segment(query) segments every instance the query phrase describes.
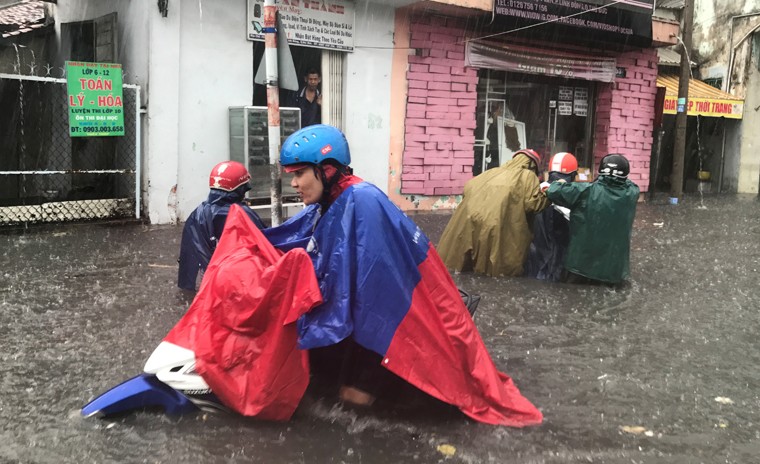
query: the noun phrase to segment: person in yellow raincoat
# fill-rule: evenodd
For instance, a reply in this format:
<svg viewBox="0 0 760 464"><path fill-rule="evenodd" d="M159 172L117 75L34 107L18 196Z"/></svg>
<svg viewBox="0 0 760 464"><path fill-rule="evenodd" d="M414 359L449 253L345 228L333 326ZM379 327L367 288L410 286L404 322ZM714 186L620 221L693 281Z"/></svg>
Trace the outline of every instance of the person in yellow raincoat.
<svg viewBox="0 0 760 464"><path fill-rule="evenodd" d="M524 149L516 152L511 160L499 168L489 170L468 181L465 186L464 197L444 231L437 249L447 268L458 271L472 271L492 276L518 276L523 274L523 267L533 235L532 228L533 215L547 207L551 203L540 190L538 172L541 157L534 150Z"/></svg>

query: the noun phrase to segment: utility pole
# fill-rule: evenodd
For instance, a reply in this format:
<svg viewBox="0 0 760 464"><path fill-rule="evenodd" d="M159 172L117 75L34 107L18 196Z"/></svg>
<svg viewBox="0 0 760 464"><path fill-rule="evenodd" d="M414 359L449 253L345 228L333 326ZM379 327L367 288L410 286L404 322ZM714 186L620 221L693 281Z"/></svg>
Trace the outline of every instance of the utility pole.
<svg viewBox="0 0 760 464"><path fill-rule="evenodd" d="M694 7L694 0L684 0L683 21L681 35L681 57L679 86L677 106L676 125L672 170L670 178L671 184L670 196L678 201L683 193L683 182L688 108L688 92L691 73L689 54L692 49L692 38Z"/></svg>
<svg viewBox="0 0 760 464"><path fill-rule="evenodd" d="M282 203L281 168L279 160L280 142L281 133L280 124L279 83L277 34L284 31L277 31L277 8L274 0L264 0L264 18L265 52L268 118L268 126L270 181L271 215L271 226L278 226L282 221ZM247 131L248 127L243 129Z"/></svg>

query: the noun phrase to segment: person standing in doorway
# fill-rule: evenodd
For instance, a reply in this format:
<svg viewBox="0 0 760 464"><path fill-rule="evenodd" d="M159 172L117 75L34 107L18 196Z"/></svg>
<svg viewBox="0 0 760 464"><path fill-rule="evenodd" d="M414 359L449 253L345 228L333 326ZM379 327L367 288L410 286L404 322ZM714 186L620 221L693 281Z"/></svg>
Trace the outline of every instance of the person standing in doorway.
<svg viewBox="0 0 760 464"><path fill-rule="evenodd" d="M321 107L322 97L319 85L321 82L321 77L319 71L314 68L309 68L304 77L305 86L296 94L294 106L300 108L301 112L301 127L309 126L321 123Z"/></svg>

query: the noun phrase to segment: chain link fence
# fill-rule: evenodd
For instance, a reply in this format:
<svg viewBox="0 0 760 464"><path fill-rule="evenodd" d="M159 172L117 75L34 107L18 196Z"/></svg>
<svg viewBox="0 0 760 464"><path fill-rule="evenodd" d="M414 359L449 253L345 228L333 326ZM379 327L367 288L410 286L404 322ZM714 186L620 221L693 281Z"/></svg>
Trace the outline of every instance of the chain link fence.
<svg viewBox="0 0 760 464"><path fill-rule="evenodd" d="M136 109L139 105L140 87L132 85L124 85L123 100L125 135L106 137L69 137L69 113L66 81L62 79L2 74L0 78L0 137L2 144L0 160L0 226L47 222L56 222L128 217L139 217L139 149L139 122Z"/></svg>

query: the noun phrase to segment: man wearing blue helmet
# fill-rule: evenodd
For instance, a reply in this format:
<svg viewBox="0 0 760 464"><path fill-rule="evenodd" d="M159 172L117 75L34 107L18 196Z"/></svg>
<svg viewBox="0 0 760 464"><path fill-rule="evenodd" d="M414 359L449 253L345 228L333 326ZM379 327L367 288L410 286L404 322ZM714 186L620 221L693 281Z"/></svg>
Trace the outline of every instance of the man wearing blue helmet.
<svg viewBox="0 0 760 464"><path fill-rule="evenodd" d="M285 171L293 174L291 185L301 196L307 208L280 226L263 231L269 241L282 251L297 247L305 248L313 264L323 302L298 318L298 347L315 353L320 348L337 349L342 358L340 398L345 403L369 407L388 384L401 378L431 396L456 406L468 416L486 423L519 426L541 423L542 415L519 391L510 378L496 369L451 277L432 244L419 227L410 219L378 188L353 175L350 165L350 152L346 137L339 129L326 125L314 125L302 129L291 135L282 146L280 161Z"/></svg>

